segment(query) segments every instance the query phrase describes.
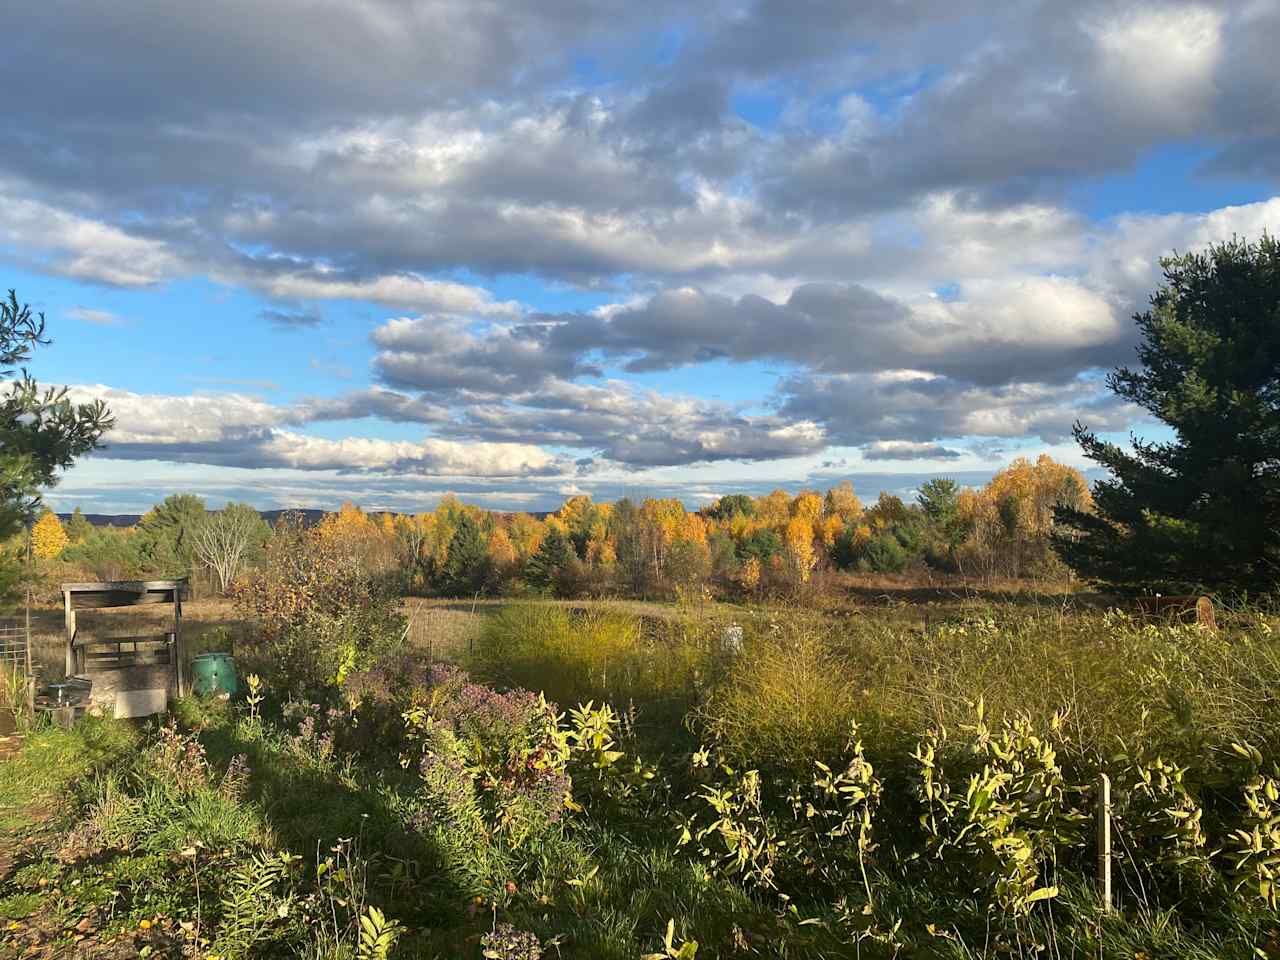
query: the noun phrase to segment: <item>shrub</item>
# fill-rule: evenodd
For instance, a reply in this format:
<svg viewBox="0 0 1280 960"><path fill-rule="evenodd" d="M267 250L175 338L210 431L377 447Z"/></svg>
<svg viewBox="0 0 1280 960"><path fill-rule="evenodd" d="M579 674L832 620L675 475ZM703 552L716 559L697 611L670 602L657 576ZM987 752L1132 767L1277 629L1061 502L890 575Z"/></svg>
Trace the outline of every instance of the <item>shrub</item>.
<svg viewBox="0 0 1280 960"><path fill-rule="evenodd" d="M274 687L305 695L329 693L350 674L371 665L404 645L407 630L394 578L371 570L360 556L344 550L341 540L304 528L298 521L284 521L269 545L265 563L234 587L233 596L252 626L245 651L247 666L267 676Z"/></svg>
<svg viewBox="0 0 1280 960"><path fill-rule="evenodd" d="M430 803L445 818L462 826L475 823L478 814L490 830L506 837L511 846L518 846L531 837L543 835L562 818L571 785L566 769L567 755L557 736L557 713L543 698L522 689L501 693L473 682L459 669L438 664L431 671L426 701L405 711L409 741L421 754L419 767Z"/></svg>

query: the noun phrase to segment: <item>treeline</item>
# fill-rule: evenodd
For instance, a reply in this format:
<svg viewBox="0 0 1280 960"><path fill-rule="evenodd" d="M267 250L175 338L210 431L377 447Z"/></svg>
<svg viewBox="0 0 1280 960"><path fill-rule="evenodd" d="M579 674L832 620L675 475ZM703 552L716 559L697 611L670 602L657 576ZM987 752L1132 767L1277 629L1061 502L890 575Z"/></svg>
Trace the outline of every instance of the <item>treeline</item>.
<svg viewBox="0 0 1280 960"><path fill-rule="evenodd" d="M694 512L677 499L622 500L608 505L577 495L543 520L529 514L491 512L445 496L434 511L410 515L366 512L349 503L315 527L314 536L357 557L365 569L396 577L407 592L447 596L512 595L758 598L818 589L830 572L951 574L977 578L1062 579L1068 574L1050 544L1056 506L1091 509L1090 493L1080 472L1043 456L1033 462L1019 458L980 489L964 488L944 477L924 483L911 503L887 493L865 506L847 481L825 491L773 492L762 497L732 494ZM132 528L96 528L75 517L64 527L52 513L41 518L34 533L37 555L102 579L203 574L223 593L264 555L273 530L246 504L210 513L198 497L177 494L166 499Z"/></svg>

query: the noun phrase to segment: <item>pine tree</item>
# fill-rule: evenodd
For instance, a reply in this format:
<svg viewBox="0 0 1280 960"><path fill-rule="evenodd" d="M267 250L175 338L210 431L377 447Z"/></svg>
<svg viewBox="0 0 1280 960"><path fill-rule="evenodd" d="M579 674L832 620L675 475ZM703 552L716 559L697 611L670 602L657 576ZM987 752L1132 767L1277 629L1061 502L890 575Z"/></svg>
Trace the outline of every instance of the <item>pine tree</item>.
<svg viewBox="0 0 1280 960"><path fill-rule="evenodd" d="M1055 545L1064 559L1081 575L1121 587L1166 590L1272 591L1280 581L1280 243L1265 234L1258 244L1235 239L1196 253L1162 259L1165 282L1151 298L1150 309L1133 317L1141 334L1138 369L1119 368L1108 377L1108 387L1122 399L1140 407L1171 428L1170 439L1134 440L1132 454L1077 424L1075 434L1087 457L1109 470L1111 477L1094 485L1095 514L1068 507L1058 509Z"/></svg>
<svg viewBox="0 0 1280 960"><path fill-rule="evenodd" d="M0 379L6 380L7 390L0 394L0 541L18 534L41 508L40 490L55 485L59 472L71 466L76 458L95 449L113 422L106 407L100 402L72 404L66 388L41 388L23 369L36 348L51 344L45 336L45 318L19 302L13 289L6 300L0 301ZM16 599L22 564L14 554L0 555L0 602L8 603Z"/></svg>
<svg viewBox="0 0 1280 960"><path fill-rule="evenodd" d="M479 523L468 512L461 512L458 517L448 548L447 556L439 575L439 587L443 593L453 596L469 596L483 590L489 578L490 566L487 541Z"/></svg>
<svg viewBox="0 0 1280 960"><path fill-rule="evenodd" d="M530 558L525 567L525 578L531 586L541 590L549 590L553 588L557 578L574 560L575 554L570 540L558 528L552 527L536 551Z"/></svg>
<svg viewBox="0 0 1280 960"><path fill-rule="evenodd" d="M195 536L206 520L207 512L203 498L189 494L175 494L167 497L148 512L137 525L138 553L146 571L157 575L184 577L189 576L192 568Z"/></svg>
<svg viewBox="0 0 1280 960"><path fill-rule="evenodd" d="M82 543L92 532L93 526L84 516L80 507L76 507L66 527L68 537L74 543Z"/></svg>

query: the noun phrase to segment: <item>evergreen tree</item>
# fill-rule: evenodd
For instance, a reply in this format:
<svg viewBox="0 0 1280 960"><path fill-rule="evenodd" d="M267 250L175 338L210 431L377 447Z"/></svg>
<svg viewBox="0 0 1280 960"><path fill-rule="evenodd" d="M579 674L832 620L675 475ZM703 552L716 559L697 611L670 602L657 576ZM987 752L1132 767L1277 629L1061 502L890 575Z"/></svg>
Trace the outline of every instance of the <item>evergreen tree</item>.
<svg viewBox="0 0 1280 960"><path fill-rule="evenodd" d="M705 511L707 516L720 520L727 520L736 515L748 517L755 516L755 504L751 497L744 494L732 494L721 497L716 504Z"/></svg>
<svg viewBox="0 0 1280 960"><path fill-rule="evenodd" d="M1257 244L1234 239L1201 252L1162 259L1165 282L1150 299L1150 309L1133 317L1141 334L1138 369L1120 368L1108 376L1108 387L1122 399L1140 407L1171 428L1170 439L1134 440L1131 453L1078 425L1074 431L1086 455L1112 474L1095 485L1096 513L1060 506L1054 542L1061 555L1079 574L1125 588L1179 590L1270 591L1280 582L1280 243L1266 234Z"/></svg>
<svg viewBox="0 0 1280 960"><path fill-rule="evenodd" d="M82 543L92 532L92 525L84 516L80 507L76 507L67 524L66 531L72 543Z"/></svg>
<svg viewBox="0 0 1280 960"><path fill-rule="evenodd" d="M559 576L574 561L575 556L572 545L568 538L556 528L553 527L527 562L525 570L525 578L531 586L543 591L553 589Z"/></svg>
<svg viewBox="0 0 1280 960"><path fill-rule="evenodd" d="M952 569L957 567L955 559L957 551L969 534L971 526L962 515L959 508L960 488L954 480L947 478L934 478L923 484L917 494L917 502L927 522L928 530L927 558L931 565Z"/></svg>
<svg viewBox="0 0 1280 960"><path fill-rule="evenodd" d="M489 577L490 565L487 541L479 524L468 512L459 512L449 545L446 558L440 570L438 581L441 592L451 596L469 596L482 591Z"/></svg>
<svg viewBox="0 0 1280 960"><path fill-rule="evenodd" d="M58 472L72 465L76 458L95 449L113 423L103 403L72 404L65 388L40 388L24 369L35 348L52 343L45 336L45 318L19 302L13 289L6 300L0 300L0 379L9 380L7 391L0 395L0 541L10 540L41 511L40 490L56 484ZM0 604L14 601L23 564L18 554L0 554Z"/></svg>
<svg viewBox="0 0 1280 960"><path fill-rule="evenodd" d="M168 497L146 514L138 524L136 549L144 569L153 574L162 576L185 577L190 575L196 536L206 519L207 513L204 501L200 497L189 494L175 494Z"/></svg>

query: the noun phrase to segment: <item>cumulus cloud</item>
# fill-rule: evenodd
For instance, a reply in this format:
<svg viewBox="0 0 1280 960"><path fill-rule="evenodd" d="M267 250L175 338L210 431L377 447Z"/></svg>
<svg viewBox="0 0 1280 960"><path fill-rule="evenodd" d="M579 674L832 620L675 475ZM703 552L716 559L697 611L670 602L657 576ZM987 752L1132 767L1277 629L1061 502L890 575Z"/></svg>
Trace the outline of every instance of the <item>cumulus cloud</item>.
<svg viewBox="0 0 1280 960"><path fill-rule="evenodd" d="M0 242L17 251L20 258L38 264L43 260L50 271L64 276L123 287L143 287L180 276L186 268L183 258L162 241L141 236L101 220L85 217L21 195L13 185L0 182L0 196L6 212L0 227Z"/></svg>
<svg viewBox="0 0 1280 960"><path fill-rule="evenodd" d="M361 279L345 279L325 270L317 270L305 274L297 272L266 273L246 278L249 284L276 298L300 300L348 299L438 312L512 316L518 313L518 305L513 302L495 303L490 294L481 288L448 281L431 280L412 275L383 276Z"/></svg>
<svg viewBox="0 0 1280 960"><path fill-rule="evenodd" d="M901 440L923 443L958 437L1035 437L1050 445L1067 439L1076 419L1098 430L1123 430L1135 420L1136 411L1120 403L1095 380L1077 380L1066 384L1018 383L996 386L981 386L912 371L791 377L779 385L780 413L787 418L807 418L826 425L833 442L857 446L883 440Z"/></svg>
<svg viewBox="0 0 1280 960"><path fill-rule="evenodd" d="M571 463L533 444L464 441L432 437L414 442L352 437L335 440L306 435L294 429L312 421L331 418L336 408L321 401L284 407L244 394L191 395L187 396L141 394L103 386L75 385L69 393L77 401L99 398L107 402L116 423L100 456L111 459L154 460L261 469L284 468L375 473L408 473L438 476L512 477L560 474L571 470Z"/></svg>
<svg viewBox="0 0 1280 960"><path fill-rule="evenodd" d="M282 0L266 9L244 0L164 7L138 0L96 5L55 0L23 7L14 30L43 39L0 62L0 82L25 91L5 117L11 137L0 163L0 253L27 270L137 290L195 277L258 296L262 322L296 330L376 312L369 387L275 405L237 393L183 397L107 391L120 422L110 455L311 471L477 471L501 476L794 459L847 443L871 459L941 458L993 439L1062 440L1077 416L1102 430L1127 427L1135 414L1107 397L1096 371L1132 359L1132 313L1159 280L1158 255L1280 224L1280 199L1209 211L1089 217L1077 198L1098 181L1194 143L1204 176L1280 177L1280 117L1271 106L1279 75L1280 11L1271 3L1028 2L998 9L919 0L869 6L853 17L841 4L518 1L497 5L448 0ZM733 405L651 388L664 373L712 394L717 385L677 371L710 363L751 365L756 395ZM315 438L308 425L367 419L423 426L423 441ZM356 362L338 347L311 366L324 378L356 376ZM59 83L30 85L48 48L61 52ZM586 293L601 309L542 308ZM115 314L78 306L68 316L109 324ZM489 290L531 290L526 305ZM611 64L606 83L591 64Z"/></svg>
<svg viewBox="0 0 1280 960"><path fill-rule="evenodd" d="M626 369L637 372L659 370L720 359L787 361L824 372L850 372L913 366L985 382L1007 382L1012 379L1071 378L1079 369L1111 362L1130 331L1104 297L1073 280L1060 277L1030 277L1013 282L977 283L971 299L953 303L927 298L913 304L885 296L856 284L804 284L795 288L783 305L752 294L734 299L689 288L662 292L643 304L616 310L605 316L577 316L551 323L548 341L559 353L601 352L626 357Z"/></svg>

